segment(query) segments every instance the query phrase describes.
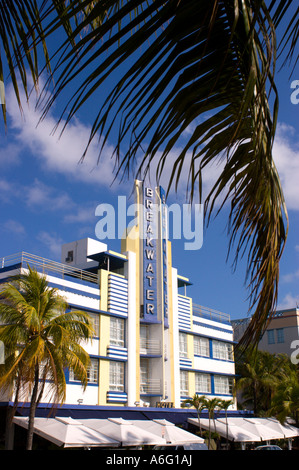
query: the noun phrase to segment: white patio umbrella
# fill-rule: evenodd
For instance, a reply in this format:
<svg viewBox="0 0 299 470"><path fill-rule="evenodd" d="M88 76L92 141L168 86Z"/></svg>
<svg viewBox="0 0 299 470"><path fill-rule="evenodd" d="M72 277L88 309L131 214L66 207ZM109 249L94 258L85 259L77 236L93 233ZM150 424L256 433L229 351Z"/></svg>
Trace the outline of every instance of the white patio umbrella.
<svg viewBox="0 0 299 470"><path fill-rule="evenodd" d="M280 432L282 437L280 438L290 438L294 437L299 436L299 429L287 423L281 424L277 419L273 418L254 418L257 420L262 424L276 431Z"/></svg>
<svg viewBox="0 0 299 470"><path fill-rule="evenodd" d="M282 433L277 430L271 428L262 423L258 418L231 418L232 422L237 422L239 426L243 429L248 431L254 433L258 434L260 436L260 440L267 441L284 438L283 437Z"/></svg>
<svg viewBox="0 0 299 470"><path fill-rule="evenodd" d="M87 419L81 420L85 425L92 429L100 432L109 437L118 441L123 446L155 445L166 445L166 440L148 431L134 425L132 421L125 420L121 418L109 418L107 419Z"/></svg>
<svg viewBox="0 0 299 470"><path fill-rule="evenodd" d="M199 444L204 443L204 439L176 426L172 423L164 419L159 420L132 420L133 424L156 435L164 438L168 444L180 445L197 443Z"/></svg>
<svg viewBox="0 0 299 470"><path fill-rule="evenodd" d="M85 426L80 421L69 418L44 418L36 417L34 420L34 433L48 440L58 446L67 447L119 447L119 442ZM28 417L14 417L13 420L14 423L28 429Z"/></svg>
<svg viewBox="0 0 299 470"><path fill-rule="evenodd" d="M200 421L201 427L208 430L210 425L212 432L215 431L224 438L228 438L228 440L238 442L251 442L260 441L260 436L241 427L236 424L231 422L229 417L227 423L225 419L215 419L209 423L209 419L205 418L201 418ZM199 426L199 421L195 418L188 418L188 422L194 425Z"/></svg>

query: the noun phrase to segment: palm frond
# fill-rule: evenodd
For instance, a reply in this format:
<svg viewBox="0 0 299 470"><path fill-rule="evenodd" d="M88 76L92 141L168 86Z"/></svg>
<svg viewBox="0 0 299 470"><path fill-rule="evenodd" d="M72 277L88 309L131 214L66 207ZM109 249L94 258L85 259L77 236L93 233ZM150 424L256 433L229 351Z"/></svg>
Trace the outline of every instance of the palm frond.
<svg viewBox="0 0 299 470"><path fill-rule="evenodd" d="M0 42L2 43L0 59L0 80L6 84L6 76L4 77L8 70L19 106L22 110L22 105L19 90L19 79L21 83L26 96L28 98L31 88L28 81L28 70L35 86L37 86L40 71L38 64L39 44L43 51L46 66L49 71L49 57L42 26L42 19L46 19L53 9L52 5L45 9L46 1L38 2L35 0L1 0L0 5ZM5 103L2 107L4 120L6 124L6 110Z"/></svg>
<svg viewBox="0 0 299 470"><path fill-rule="evenodd" d="M228 227L229 253L235 248L235 262L247 253L247 280L250 302L249 312L254 312L250 330L244 340L247 344L259 338L276 305L279 264L287 234L287 213L279 178L272 157L272 147L275 134L278 106L278 96L274 79L276 59L276 45L275 24L264 1L192 0L149 1L131 0L120 2L116 0L96 1L81 0L68 2L67 21L78 20L81 7L82 21L77 21L71 35L71 45L62 44L56 70L56 87L44 110L45 116L55 100L71 87L73 91L61 117L65 117L65 127L79 109L88 103L100 88L119 75L96 114L84 157L92 140L98 135L101 139L99 157L113 130L119 130L114 152L120 177L132 172L142 179L154 164L156 156L161 155L155 172L158 183L168 162L172 170L168 178L168 193L173 186L177 189L190 154L188 182L186 190L192 203L198 188L201 195L204 168L221 159L224 168L205 202L207 224L211 218L219 201L231 207ZM181 147L181 135L192 124L195 129L186 143ZM172 151L177 147L182 148L177 157Z"/></svg>

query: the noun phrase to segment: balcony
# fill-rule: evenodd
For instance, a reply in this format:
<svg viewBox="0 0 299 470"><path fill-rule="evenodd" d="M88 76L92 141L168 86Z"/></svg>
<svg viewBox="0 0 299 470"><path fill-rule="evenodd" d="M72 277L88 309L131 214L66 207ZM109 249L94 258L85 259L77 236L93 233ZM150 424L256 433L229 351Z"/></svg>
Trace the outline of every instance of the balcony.
<svg viewBox="0 0 299 470"><path fill-rule="evenodd" d="M141 338L140 341L140 355L159 356L163 355L162 354L161 342L159 340L153 339L147 339Z"/></svg>
<svg viewBox="0 0 299 470"><path fill-rule="evenodd" d="M161 395L162 393L162 383L160 379L150 379L140 384L140 394L147 395Z"/></svg>

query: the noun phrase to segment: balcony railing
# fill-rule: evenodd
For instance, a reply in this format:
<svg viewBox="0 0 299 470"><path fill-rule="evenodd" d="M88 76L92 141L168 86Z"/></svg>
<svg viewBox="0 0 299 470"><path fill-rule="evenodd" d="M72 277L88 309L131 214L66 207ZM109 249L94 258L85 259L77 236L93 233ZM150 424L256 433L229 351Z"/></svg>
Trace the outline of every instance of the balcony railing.
<svg viewBox="0 0 299 470"><path fill-rule="evenodd" d="M140 386L140 393L143 394L155 394L159 395L163 392L161 391L162 387L161 380L159 379L150 379L146 381L148 382L141 383Z"/></svg>
<svg viewBox="0 0 299 470"><path fill-rule="evenodd" d="M145 340L144 338L141 338L140 343L140 354L145 355L162 355L161 342L158 340L153 339L149 340Z"/></svg>
<svg viewBox="0 0 299 470"><path fill-rule="evenodd" d="M230 321L230 315L210 308L199 305L193 304L193 315L219 322L224 323L229 323Z"/></svg>
<svg viewBox="0 0 299 470"><path fill-rule="evenodd" d="M78 278L82 281L85 281L98 284L98 275L81 269L50 260L34 255L25 252L22 252L1 258L0 259L0 269L20 264L23 268L27 268L27 264L31 267L44 274L53 274L57 275L62 278L69 277L74 278Z"/></svg>

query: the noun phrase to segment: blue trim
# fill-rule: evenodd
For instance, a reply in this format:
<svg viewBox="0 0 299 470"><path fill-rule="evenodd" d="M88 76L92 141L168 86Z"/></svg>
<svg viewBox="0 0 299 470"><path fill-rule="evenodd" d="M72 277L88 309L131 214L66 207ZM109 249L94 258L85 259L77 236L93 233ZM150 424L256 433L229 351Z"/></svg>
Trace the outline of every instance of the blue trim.
<svg viewBox="0 0 299 470"><path fill-rule="evenodd" d="M148 325L157 324L162 324L162 321L157 320L153 321L149 321L145 319L141 318L140 319L140 323L145 324L150 324Z"/></svg>
<svg viewBox="0 0 299 470"><path fill-rule="evenodd" d="M52 282L50 282L47 284L51 287L56 288L60 290L72 293L79 295L83 295L86 297L91 298L96 300L100 300L100 294L96 295L97 294L92 294L78 288L78 289L67 286L64 286L64 285Z"/></svg>
<svg viewBox="0 0 299 470"><path fill-rule="evenodd" d="M212 338L209 338L209 346L210 358L213 359L213 351L212 340L213 342Z"/></svg>
<svg viewBox="0 0 299 470"><path fill-rule="evenodd" d="M211 376L214 375L224 376L233 378L237 376L236 374L220 372L203 370L197 369L192 369L184 367L180 367L180 371L181 370L189 372L199 373L210 374Z"/></svg>
<svg viewBox="0 0 299 470"><path fill-rule="evenodd" d="M160 358L162 357L161 353L160 355L148 354L143 354L145 353L139 355L141 356L139 357L144 358Z"/></svg>
<svg viewBox="0 0 299 470"><path fill-rule="evenodd" d="M191 335L201 337L212 339L213 339L227 343L232 344L238 344L238 342L233 340L229 340L221 338L214 336L204 334L192 331L190 331L189 334L193 334ZM233 332L230 333L233 335Z"/></svg>
<svg viewBox="0 0 299 470"><path fill-rule="evenodd" d="M207 356L200 355L196 354L194 354L194 357L202 358L211 360L215 361L219 361L229 363L234 363L234 361L232 360L220 359Z"/></svg>
<svg viewBox="0 0 299 470"><path fill-rule="evenodd" d="M0 269L0 273L2 273L17 269L20 269L22 266L21 262L10 266L4 267ZM3 279L1 279L1 283L3 280ZM4 279L9 279L10 278L6 278Z"/></svg>
<svg viewBox="0 0 299 470"><path fill-rule="evenodd" d="M211 384L211 394L215 395L213 394L215 394L215 387L214 378L214 374L210 374Z"/></svg>
<svg viewBox="0 0 299 470"><path fill-rule="evenodd" d="M203 327L212 329L223 332L233 334L233 330L232 328L230 329L222 328L212 325L200 322L194 321L193 320L193 325L201 326Z"/></svg>
<svg viewBox="0 0 299 470"><path fill-rule="evenodd" d="M68 303L68 306L71 308L75 309L92 313L96 314L100 314L100 311L97 309L92 308L88 307L84 307L80 305L72 303Z"/></svg>

